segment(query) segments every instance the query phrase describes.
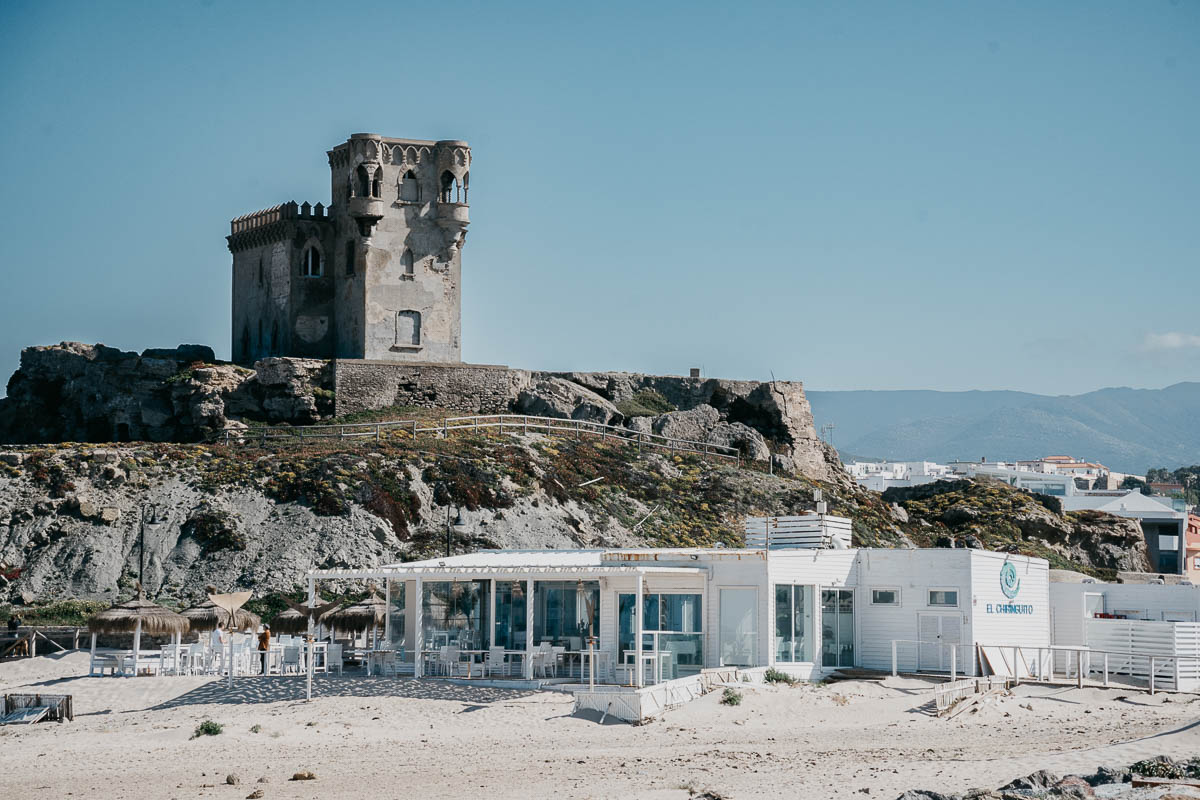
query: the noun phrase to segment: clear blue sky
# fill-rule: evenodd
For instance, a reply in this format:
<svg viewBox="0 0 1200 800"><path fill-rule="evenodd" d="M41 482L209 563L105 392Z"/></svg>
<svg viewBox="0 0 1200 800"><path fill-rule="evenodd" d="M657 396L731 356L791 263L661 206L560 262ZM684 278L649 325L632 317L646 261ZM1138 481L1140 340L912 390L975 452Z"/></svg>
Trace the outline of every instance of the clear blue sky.
<svg viewBox="0 0 1200 800"><path fill-rule="evenodd" d="M132 349L200 341L229 356L229 218L286 200L330 201L325 151L355 131L427 139L464 138L473 146L471 229L464 252L464 359L536 368L680 372L699 364L712 376L803 379L810 388L1001 388L1070 394L1110 385L1157 386L1200 377L1200 7L1198 0L1116 2L548 3L67 3L0 1L0 149L6 190L0 200L5 313L0 316L0 372L9 375L23 346L73 339Z"/></svg>

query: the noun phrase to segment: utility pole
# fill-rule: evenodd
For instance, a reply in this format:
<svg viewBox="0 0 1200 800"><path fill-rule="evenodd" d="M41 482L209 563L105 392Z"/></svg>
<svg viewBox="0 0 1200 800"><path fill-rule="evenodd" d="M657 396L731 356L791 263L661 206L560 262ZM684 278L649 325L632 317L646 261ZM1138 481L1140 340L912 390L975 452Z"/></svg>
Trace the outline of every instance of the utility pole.
<svg viewBox="0 0 1200 800"><path fill-rule="evenodd" d="M144 589L145 547L145 533L147 524L157 526L161 521L158 517L158 508L156 504L150 504L142 506L140 518L139 539L139 583ZM147 523L146 514L149 508L151 520Z"/></svg>

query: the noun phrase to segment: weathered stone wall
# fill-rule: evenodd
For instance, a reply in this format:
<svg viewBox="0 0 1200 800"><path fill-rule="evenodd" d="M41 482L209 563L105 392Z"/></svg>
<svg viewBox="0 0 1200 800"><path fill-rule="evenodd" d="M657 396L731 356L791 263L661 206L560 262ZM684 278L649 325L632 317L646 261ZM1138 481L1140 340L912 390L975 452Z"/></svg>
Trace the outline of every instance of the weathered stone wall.
<svg viewBox="0 0 1200 800"><path fill-rule="evenodd" d="M467 413L499 413L511 410L511 405L522 389L530 384L530 372L501 366L454 364L412 364L340 359L333 363L336 414L340 415L395 406L436 407L457 410Z"/></svg>

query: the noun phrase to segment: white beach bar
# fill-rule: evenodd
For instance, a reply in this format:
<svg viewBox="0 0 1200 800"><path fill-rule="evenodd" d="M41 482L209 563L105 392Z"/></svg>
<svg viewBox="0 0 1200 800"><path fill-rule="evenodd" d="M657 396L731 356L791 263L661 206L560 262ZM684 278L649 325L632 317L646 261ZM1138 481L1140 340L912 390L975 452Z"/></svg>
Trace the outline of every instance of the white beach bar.
<svg viewBox="0 0 1200 800"><path fill-rule="evenodd" d="M1004 648L1050 648L1048 564L1042 559L964 549L830 549L781 545L772 547L651 549L497 550L359 570L316 570L310 574L318 581L354 579L388 581L390 646L399 651L401 668L417 676L484 677L489 663L508 679L586 684L593 668L598 683L642 686L697 676L707 671L779 669L801 679L816 680L844 668L974 675L1012 671L998 651ZM509 668L500 668L492 648L501 649ZM551 664L538 654L544 648L555 648ZM447 647L456 654L455 664L445 664Z"/></svg>

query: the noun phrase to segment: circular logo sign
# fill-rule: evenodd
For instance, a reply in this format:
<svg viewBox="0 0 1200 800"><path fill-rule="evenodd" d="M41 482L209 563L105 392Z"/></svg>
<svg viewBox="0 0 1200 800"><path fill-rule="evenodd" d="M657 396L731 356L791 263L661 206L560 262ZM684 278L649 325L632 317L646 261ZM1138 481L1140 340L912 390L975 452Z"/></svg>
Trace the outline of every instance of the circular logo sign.
<svg viewBox="0 0 1200 800"><path fill-rule="evenodd" d="M1006 561L1003 565L1000 572L1000 584L1002 592L1007 598L1012 599L1016 597L1020 588L1020 580L1017 575L1017 571L1012 563Z"/></svg>

